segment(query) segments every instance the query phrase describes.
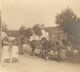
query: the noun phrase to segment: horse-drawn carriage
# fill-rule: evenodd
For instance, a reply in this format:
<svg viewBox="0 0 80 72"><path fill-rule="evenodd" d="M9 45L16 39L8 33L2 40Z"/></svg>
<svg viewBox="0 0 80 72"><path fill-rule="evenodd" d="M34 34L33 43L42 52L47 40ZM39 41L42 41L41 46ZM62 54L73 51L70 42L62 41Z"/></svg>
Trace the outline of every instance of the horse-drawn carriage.
<svg viewBox="0 0 80 72"><path fill-rule="evenodd" d="M52 51L53 51L54 47L54 42L50 41L49 41L45 38L43 38L39 41L35 40L31 41L32 53L34 54L35 49L38 48L40 53L39 52L39 57L46 59L47 55Z"/></svg>
<svg viewBox="0 0 80 72"><path fill-rule="evenodd" d="M45 60L52 56L57 56L59 51L57 48L58 48L57 45L57 43L59 43L60 53L61 56L65 57L65 51L67 48L65 47L69 46L70 43L66 40L54 41L55 40L49 41L45 38L43 38L39 41L33 40L31 43L32 47L31 45L32 49L32 50L33 55L35 50L37 47L40 51L39 56L40 58L44 58ZM65 50L65 48L66 48L66 49Z"/></svg>

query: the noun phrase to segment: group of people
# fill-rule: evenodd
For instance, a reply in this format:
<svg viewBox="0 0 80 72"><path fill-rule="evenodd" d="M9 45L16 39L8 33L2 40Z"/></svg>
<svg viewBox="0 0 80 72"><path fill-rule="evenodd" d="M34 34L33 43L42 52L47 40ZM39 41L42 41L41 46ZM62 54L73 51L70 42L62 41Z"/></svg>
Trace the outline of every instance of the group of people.
<svg viewBox="0 0 80 72"><path fill-rule="evenodd" d="M2 57L4 57L2 58L4 63L9 63L9 62L12 62L13 63L13 62L18 62L18 56L19 54L23 54L23 49L22 49L23 48L23 44L24 44L24 39L21 39L22 42L19 43L17 43L18 41L15 40L13 41L12 42L7 39L6 39L2 41L2 55L3 55ZM57 60L60 61L61 59L64 59L65 56L65 48L63 47L61 48L59 42L54 43L50 41L47 41L47 39L46 38L42 38L40 42L40 54L39 55L40 55L40 57L44 58L46 60L48 58L48 54L52 50L52 51L57 51ZM34 56L35 47L36 48L33 40L30 44L32 49L32 55ZM22 43L20 44L20 43ZM55 48L56 48L56 49ZM54 49L55 49L55 50Z"/></svg>
<svg viewBox="0 0 80 72"><path fill-rule="evenodd" d="M15 40L12 42L11 42L7 39L3 41L2 44L2 61L5 63L13 62L11 63L15 62L18 62L18 52L19 54L18 46Z"/></svg>

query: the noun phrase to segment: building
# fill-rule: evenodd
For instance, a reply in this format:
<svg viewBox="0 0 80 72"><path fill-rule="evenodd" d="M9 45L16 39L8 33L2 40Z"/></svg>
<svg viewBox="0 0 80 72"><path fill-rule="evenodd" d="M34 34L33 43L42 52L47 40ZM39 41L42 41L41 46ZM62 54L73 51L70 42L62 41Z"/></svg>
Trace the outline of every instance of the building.
<svg viewBox="0 0 80 72"><path fill-rule="evenodd" d="M17 30L10 30L6 32L7 36L8 36L9 40L13 40L18 37L20 36L19 33L19 31Z"/></svg>

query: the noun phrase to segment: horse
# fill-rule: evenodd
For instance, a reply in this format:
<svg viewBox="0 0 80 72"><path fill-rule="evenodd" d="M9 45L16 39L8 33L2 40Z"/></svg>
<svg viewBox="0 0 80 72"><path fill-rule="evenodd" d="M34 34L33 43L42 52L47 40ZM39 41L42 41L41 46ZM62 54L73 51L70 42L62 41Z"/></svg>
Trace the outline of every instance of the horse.
<svg viewBox="0 0 80 72"><path fill-rule="evenodd" d="M35 54L34 53L36 48L41 48L39 47L40 45L40 41L36 40L32 40L30 43L32 49L32 53L33 57Z"/></svg>
<svg viewBox="0 0 80 72"><path fill-rule="evenodd" d="M54 43L55 42L49 41L45 38L43 37L40 42L41 46L40 55L40 57L44 58L45 60L49 58L48 56L48 52L49 54L52 49L53 51Z"/></svg>
<svg viewBox="0 0 80 72"><path fill-rule="evenodd" d="M40 41L34 40L33 39L30 43L32 50L32 54L34 57L35 53L34 53L36 48L38 48L40 50L39 57L45 59L45 60L48 59L48 54L52 51L53 53L54 43L53 41L48 41L44 36Z"/></svg>

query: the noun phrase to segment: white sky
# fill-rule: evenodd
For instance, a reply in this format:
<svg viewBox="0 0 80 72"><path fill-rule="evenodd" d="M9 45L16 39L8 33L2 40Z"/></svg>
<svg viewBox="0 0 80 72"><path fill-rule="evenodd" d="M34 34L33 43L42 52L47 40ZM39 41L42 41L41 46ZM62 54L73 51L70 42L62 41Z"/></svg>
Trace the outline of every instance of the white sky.
<svg viewBox="0 0 80 72"><path fill-rule="evenodd" d="M31 27L36 24L38 23L42 24L43 22L45 25L46 26L55 26L55 18L56 14L61 12L62 10L67 8L68 5L75 13L75 15L76 13L79 18L80 16L80 0L2 0L1 4L2 16L2 20L6 22L9 28L14 29L19 29L22 24L26 26L27 27Z"/></svg>

